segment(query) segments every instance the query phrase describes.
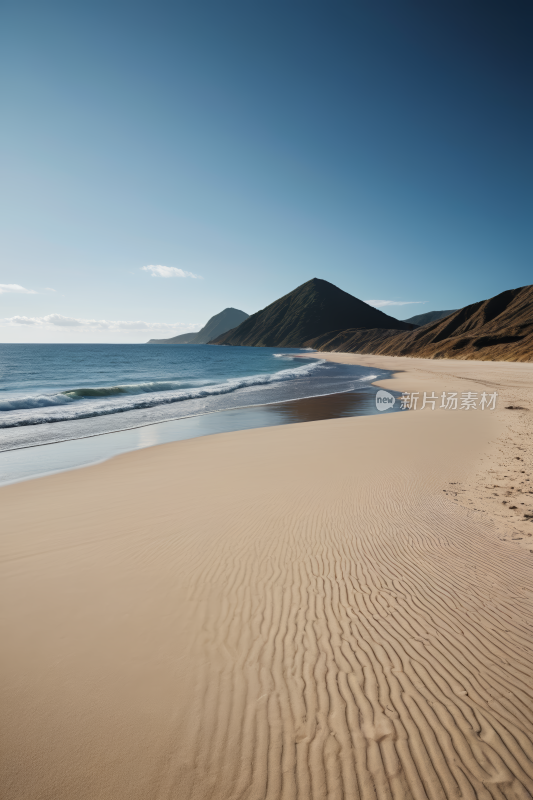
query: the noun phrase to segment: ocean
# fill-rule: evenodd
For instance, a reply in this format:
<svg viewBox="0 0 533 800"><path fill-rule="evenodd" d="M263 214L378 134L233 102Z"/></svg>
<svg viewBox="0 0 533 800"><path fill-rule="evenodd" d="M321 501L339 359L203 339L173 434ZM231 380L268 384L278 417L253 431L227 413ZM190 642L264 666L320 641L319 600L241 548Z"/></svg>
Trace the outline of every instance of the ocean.
<svg viewBox="0 0 533 800"><path fill-rule="evenodd" d="M347 393L356 394L349 413L376 413L374 398L376 389L369 382L390 373L328 362L317 354L299 349L231 347L205 345L38 344L0 344L0 483L92 462L120 452L151 444L214 432L295 421L279 410L277 422L275 412L280 403ZM77 441L67 448L43 449L38 446ZM268 416L250 410L270 406ZM29 449L33 451L7 457L9 451ZM99 443L80 443L91 437L98 437ZM156 426L148 433L141 431L147 426Z"/></svg>

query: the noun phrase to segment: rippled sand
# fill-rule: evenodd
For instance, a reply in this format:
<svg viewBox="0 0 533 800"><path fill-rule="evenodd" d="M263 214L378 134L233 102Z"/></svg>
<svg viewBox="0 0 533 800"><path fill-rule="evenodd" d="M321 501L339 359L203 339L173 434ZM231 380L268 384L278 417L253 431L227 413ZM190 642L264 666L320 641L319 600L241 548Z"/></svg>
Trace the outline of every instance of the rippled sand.
<svg viewBox="0 0 533 800"><path fill-rule="evenodd" d="M231 433L149 448L94 466L1 489L3 628L3 796L9 800L119 800L307 798L527 798L533 790L532 545L528 487L532 459L533 369L528 365L338 356L343 360L405 371L385 385L406 391L499 391L498 411L430 411L328 420ZM495 497L509 479L522 493L511 510ZM483 491L489 475L502 487ZM506 410L511 403L531 410Z"/></svg>

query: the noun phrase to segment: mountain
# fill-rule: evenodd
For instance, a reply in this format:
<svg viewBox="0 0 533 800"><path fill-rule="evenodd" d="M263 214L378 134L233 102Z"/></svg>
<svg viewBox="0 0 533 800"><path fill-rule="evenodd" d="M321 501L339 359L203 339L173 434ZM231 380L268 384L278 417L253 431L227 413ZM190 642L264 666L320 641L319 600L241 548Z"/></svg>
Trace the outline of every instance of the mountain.
<svg viewBox="0 0 533 800"><path fill-rule="evenodd" d="M431 322L433 322L448 316L458 310L456 309L452 310L442 311L432 311L417 315L414 316L403 321L411 323L418 326L423 326Z"/></svg>
<svg viewBox="0 0 533 800"><path fill-rule="evenodd" d="M198 334L195 343L206 343L234 328L249 318L249 315L242 311L232 308L227 308L211 318Z"/></svg>
<svg viewBox="0 0 533 800"><path fill-rule="evenodd" d="M338 330L306 341L305 346L327 351L427 358L451 358L480 360L533 361L533 285L506 291L488 300L478 302L461 309L448 316L410 332L395 333L388 330L353 328L349 330Z"/></svg>
<svg viewBox="0 0 533 800"><path fill-rule="evenodd" d="M250 317L234 329L213 340L214 344L254 346L293 347L301 347L305 341L331 330L352 327L379 327L405 331L412 330L414 326L389 316L347 293L325 280L314 278Z"/></svg>
<svg viewBox="0 0 533 800"><path fill-rule="evenodd" d="M212 339L225 333L232 328L234 328L247 319L249 315L242 311L232 308L226 308L221 312L213 316L199 332L182 334L168 339L152 339L147 343L156 344L184 344L188 343L203 344L207 343Z"/></svg>

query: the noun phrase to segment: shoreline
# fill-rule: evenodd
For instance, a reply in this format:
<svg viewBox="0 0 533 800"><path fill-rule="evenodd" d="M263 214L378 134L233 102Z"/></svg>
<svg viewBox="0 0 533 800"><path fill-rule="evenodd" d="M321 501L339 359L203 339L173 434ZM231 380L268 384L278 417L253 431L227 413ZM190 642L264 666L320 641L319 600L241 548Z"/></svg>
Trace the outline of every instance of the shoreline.
<svg viewBox="0 0 533 800"><path fill-rule="evenodd" d="M350 392L351 390L344 389L338 392L332 392L322 395L311 395L307 396L240 406L236 406L223 409L201 412L194 414L149 422L145 422L126 428L117 428L116 430L104 431L74 437L70 439L60 439L48 441L43 443L25 444L4 450L0 450L0 453L14 450L18 450L80 440L100 436L105 436L125 432L155 425L162 425L168 422L175 422L215 414L223 413L229 411L236 411L242 409L255 408L283 403L297 402L303 400L313 399L319 397L326 397Z"/></svg>
<svg viewBox="0 0 533 800"><path fill-rule="evenodd" d="M301 417L291 422L304 422L341 416L364 416L377 412L356 410L358 405L365 406L372 405L373 395L364 390L354 391L344 389L338 392L236 407L160 421L103 433L96 433L71 439L29 445L0 451L0 487L98 464L120 455L155 446L223 433L289 424L287 418L289 412L281 410L291 405L295 410L294 415ZM352 407L352 412L339 413L336 408L343 397ZM18 477L5 480L5 474L14 473L13 460L19 462ZM74 451L76 456L65 457L62 467L59 452ZM314 405L323 406L305 414L304 408ZM49 466L34 467L36 457ZM30 447L33 452L25 456Z"/></svg>
<svg viewBox="0 0 533 800"><path fill-rule="evenodd" d="M301 361L296 368L283 368L264 376L251 374L235 379L244 381L244 386L233 386L234 379L230 378L224 383L208 385L200 398L173 397L171 392L156 392L160 397L152 402L151 393L135 399L142 404L139 408L108 409L90 408L80 417L52 419L32 419L16 423L16 418L9 417L15 410L0 412L8 415L0 429L0 452L36 445L60 442L134 429L160 423L201 416L214 412L243 407L251 407L306 397L318 396L342 391L364 381L365 376L339 366L338 374L331 375L320 372L320 367L326 364L326 360L312 357L311 361ZM299 369L305 372L317 367L313 374L296 375ZM288 378L282 379L278 376L293 372ZM59 406L50 406L51 413L58 410ZM291 361L297 360L292 353ZM47 411L43 407L37 411Z"/></svg>
<svg viewBox="0 0 533 800"><path fill-rule="evenodd" d="M527 524L501 498L532 505L526 484L531 478L531 410L507 410L506 405L528 405L533 379L527 364L445 362L324 354L402 371L375 385L407 391L479 391L497 386L502 402L494 412L430 411L342 418L225 433L130 452L97 465L0 488L3 507L2 564L6 647L3 749L8 800L36 800L45 793L59 800L145 800L146 796L203 798L341 798L482 796L492 790L511 800L533 790L533 730L523 711L533 699L532 649L528 625L533 624L531 562ZM491 469L499 487L482 488Z"/></svg>
<svg viewBox="0 0 533 800"><path fill-rule="evenodd" d="M273 426L272 416L277 414L280 424L288 424L284 417L289 415L279 410L289 403L298 408L321 403L331 406L330 418L335 418L338 414L336 397L351 396L354 416L376 413L371 402L373 385L358 387L356 378L352 389L341 388L337 391L236 406L173 417L165 420L144 421L136 425L53 440L23 444L0 450L0 486L6 486L19 482L101 463L120 454L164 443L237 430ZM300 414L301 419L296 421L308 421L314 418L326 418L327 414L322 408L310 414ZM61 465L60 451L66 451L65 466ZM44 465L38 468L34 467L35 458ZM24 455L30 449L36 452ZM242 424L234 422L240 417ZM97 442L86 441L98 438ZM78 456L72 455L76 449ZM255 415L255 423L251 418Z"/></svg>

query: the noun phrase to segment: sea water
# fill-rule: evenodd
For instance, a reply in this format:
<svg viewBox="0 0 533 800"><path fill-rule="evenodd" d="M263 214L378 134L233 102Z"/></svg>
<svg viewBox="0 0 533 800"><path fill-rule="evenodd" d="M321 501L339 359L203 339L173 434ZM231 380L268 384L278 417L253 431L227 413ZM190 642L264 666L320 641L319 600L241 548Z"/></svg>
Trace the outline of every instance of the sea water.
<svg viewBox="0 0 533 800"><path fill-rule="evenodd" d="M279 423L273 415L259 418L256 414L236 414L235 410L339 393L354 392L372 398L376 391L370 382L389 373L361 367L337 364L320 359L320 354L293 348L257 348L202 345L37 344L0 344L0 457L0 483L50 471L79 465L142 446L225 430ZM368 401L358 413L371 413L376 409ZM8 456L7 452L28 448L33 452ZM63 442L63 448L33 448ZM100 441L80 444L82 440L97 436ZM151 433L140 430L155 425ZM121 432L122 436L100 436ZM181 425L168 425L181 420Z"/></svg>

